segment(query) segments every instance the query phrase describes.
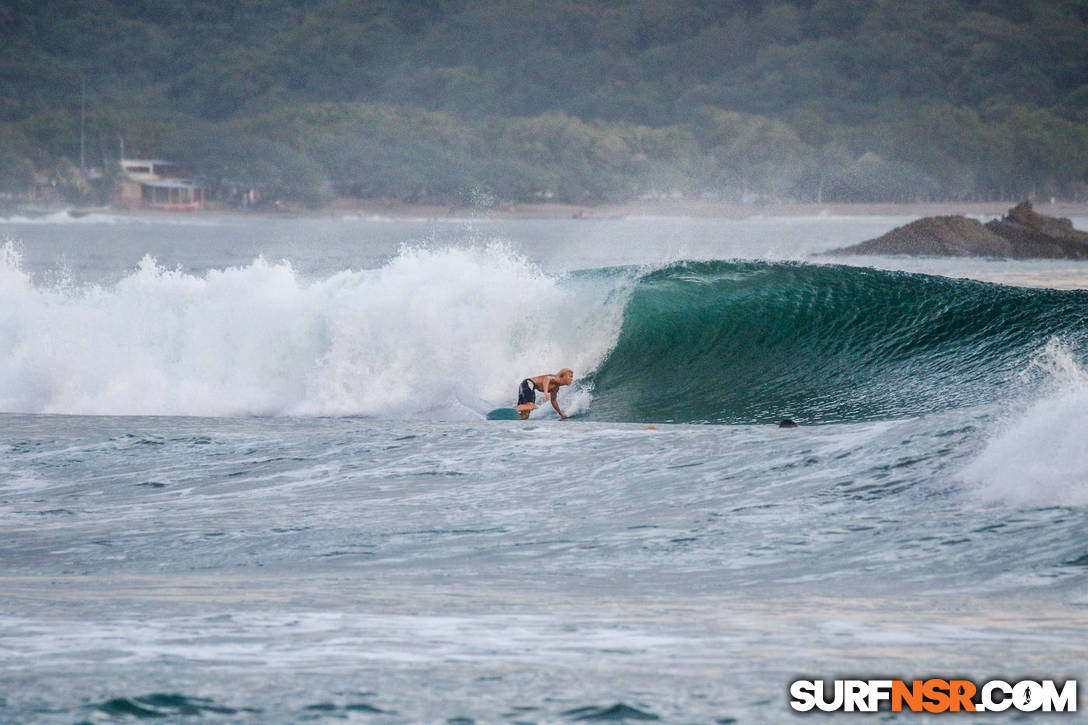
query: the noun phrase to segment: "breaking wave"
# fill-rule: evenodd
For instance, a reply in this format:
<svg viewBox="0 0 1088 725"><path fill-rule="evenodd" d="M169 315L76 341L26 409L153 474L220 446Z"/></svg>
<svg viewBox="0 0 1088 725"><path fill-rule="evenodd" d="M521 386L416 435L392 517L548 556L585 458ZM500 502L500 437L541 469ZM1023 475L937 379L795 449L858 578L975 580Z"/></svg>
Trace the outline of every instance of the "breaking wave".
<svg viewBox="0 0 1088 725"><path fill-rule="evenodd" d="M760 424L789 416L809 422L840 422L909 416L992 401L1024 370L1027 361L1053 338L1063 339L1075 357L1083 348L1088 293L1006 287L962 280L840 266L758 262L679 263L655 270L612 267L550 276L504 245L440 249L406 248L383 267L306 279L287 262L263 260L197 275L161 267L150 256L112 285L37 284L21 269L17 246L0 245L0 412L227 416L248 415L342 415L479 419L492 407L512 404L520 378L571 366L580 378L563 405L599 420Z"/></svg>

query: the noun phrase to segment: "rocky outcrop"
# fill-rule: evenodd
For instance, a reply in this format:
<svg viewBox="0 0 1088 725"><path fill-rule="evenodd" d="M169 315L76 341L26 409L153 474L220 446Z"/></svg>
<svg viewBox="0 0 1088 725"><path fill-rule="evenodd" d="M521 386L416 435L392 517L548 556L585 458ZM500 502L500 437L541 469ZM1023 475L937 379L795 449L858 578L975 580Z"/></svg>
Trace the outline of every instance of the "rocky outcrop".
<svg viewBox="0 0 1088 725"><path fill-rule="evenodd" d="M1088 233L1074 229L1070 219L1049 217L1035 212L1030 203L1025 201L1011 209L1002 219L984 223L962 216L942 216L925 218L897 228L878 238L828 252L833 255L893 255L976 256L1018 258L1057 258L1088 259Z"/></svg>

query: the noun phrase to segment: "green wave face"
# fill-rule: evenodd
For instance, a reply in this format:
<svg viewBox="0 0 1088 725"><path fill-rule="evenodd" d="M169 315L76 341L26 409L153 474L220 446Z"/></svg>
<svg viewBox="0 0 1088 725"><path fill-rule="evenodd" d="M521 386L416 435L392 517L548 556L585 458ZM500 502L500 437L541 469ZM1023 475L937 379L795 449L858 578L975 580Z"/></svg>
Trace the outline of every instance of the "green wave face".
<svg viewBox="0 0 1088 725"><path fill-rule="evenodd" d="M1088 293L1015 288L962 280L851 267L780 263L680 263L641 277L628 302L619 339L593 376L593 417L601 420L733 423L770 423L787 416L806 422L843 422L908 416L994 401L1047 341L1056 335L1080 354L1088 309Z"/></svg>

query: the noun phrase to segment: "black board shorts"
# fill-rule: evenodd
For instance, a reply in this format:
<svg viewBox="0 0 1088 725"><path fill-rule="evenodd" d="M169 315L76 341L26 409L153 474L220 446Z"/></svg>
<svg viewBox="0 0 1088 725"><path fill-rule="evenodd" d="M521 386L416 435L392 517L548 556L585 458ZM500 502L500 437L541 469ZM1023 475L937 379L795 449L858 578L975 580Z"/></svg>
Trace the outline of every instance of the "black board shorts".
<svg viewBox="0 0 1088 725"><path fill-rule="evenodd" d="M522 405L527 403L531 403L535 404L536 392L531 379L527 378L522 381L519 387L518 401L516 405Z"/></svg>

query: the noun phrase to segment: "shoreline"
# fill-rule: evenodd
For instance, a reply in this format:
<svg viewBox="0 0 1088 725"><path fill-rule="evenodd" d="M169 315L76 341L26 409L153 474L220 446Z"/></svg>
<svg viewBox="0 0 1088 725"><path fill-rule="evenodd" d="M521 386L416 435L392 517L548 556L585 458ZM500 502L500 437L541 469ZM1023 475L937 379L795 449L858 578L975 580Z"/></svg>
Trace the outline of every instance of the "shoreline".
<svg viewBox="0 0 1088 725"><path fill-rule="evenodd" d="M692 201L641 201L587 205L555 203L510 204L493 208L454 207L445 205L411 204L393 200L339 199L320 209L291 208L280 210L263 209L245 210L213 206L200 211L184 212L106 207L83 208L71 206L11 208L0 210L0 221L18 217L38 218L65 213L74 218L98 214L145 217L192 215L196 218L208 216L279 219L310 219L360 217L398 221L443 219L606 220L645 217L726 219L832 217L906 217L917 218L956 215L998 218L1006 214L1018 201L882 203L778 203L756 204ZM1088 202L1048 201L1034 204L1036 209L1047 216L1064 217L1088 217Z"/></svg>
<svg viewBox="0 0 1088 725"><path fill-rule="evenodd" d="M397 201L366 201L341 199L322 209L296 212L298 216L364 215L396 219L411 218L579 219L584 220L602 220L635 217L715 218L738 219L776 217L879 216L920 217L954 215L996 217L1003 216L1020 201L883 203L782 203L752 204L692 201L641 201L587 205L552 203L510 204L499 208L466 208L404 203ZM1054 203L1036 204L1036 209L1050 216L1088 216L1088 203L1058 201Z"/></svg>

